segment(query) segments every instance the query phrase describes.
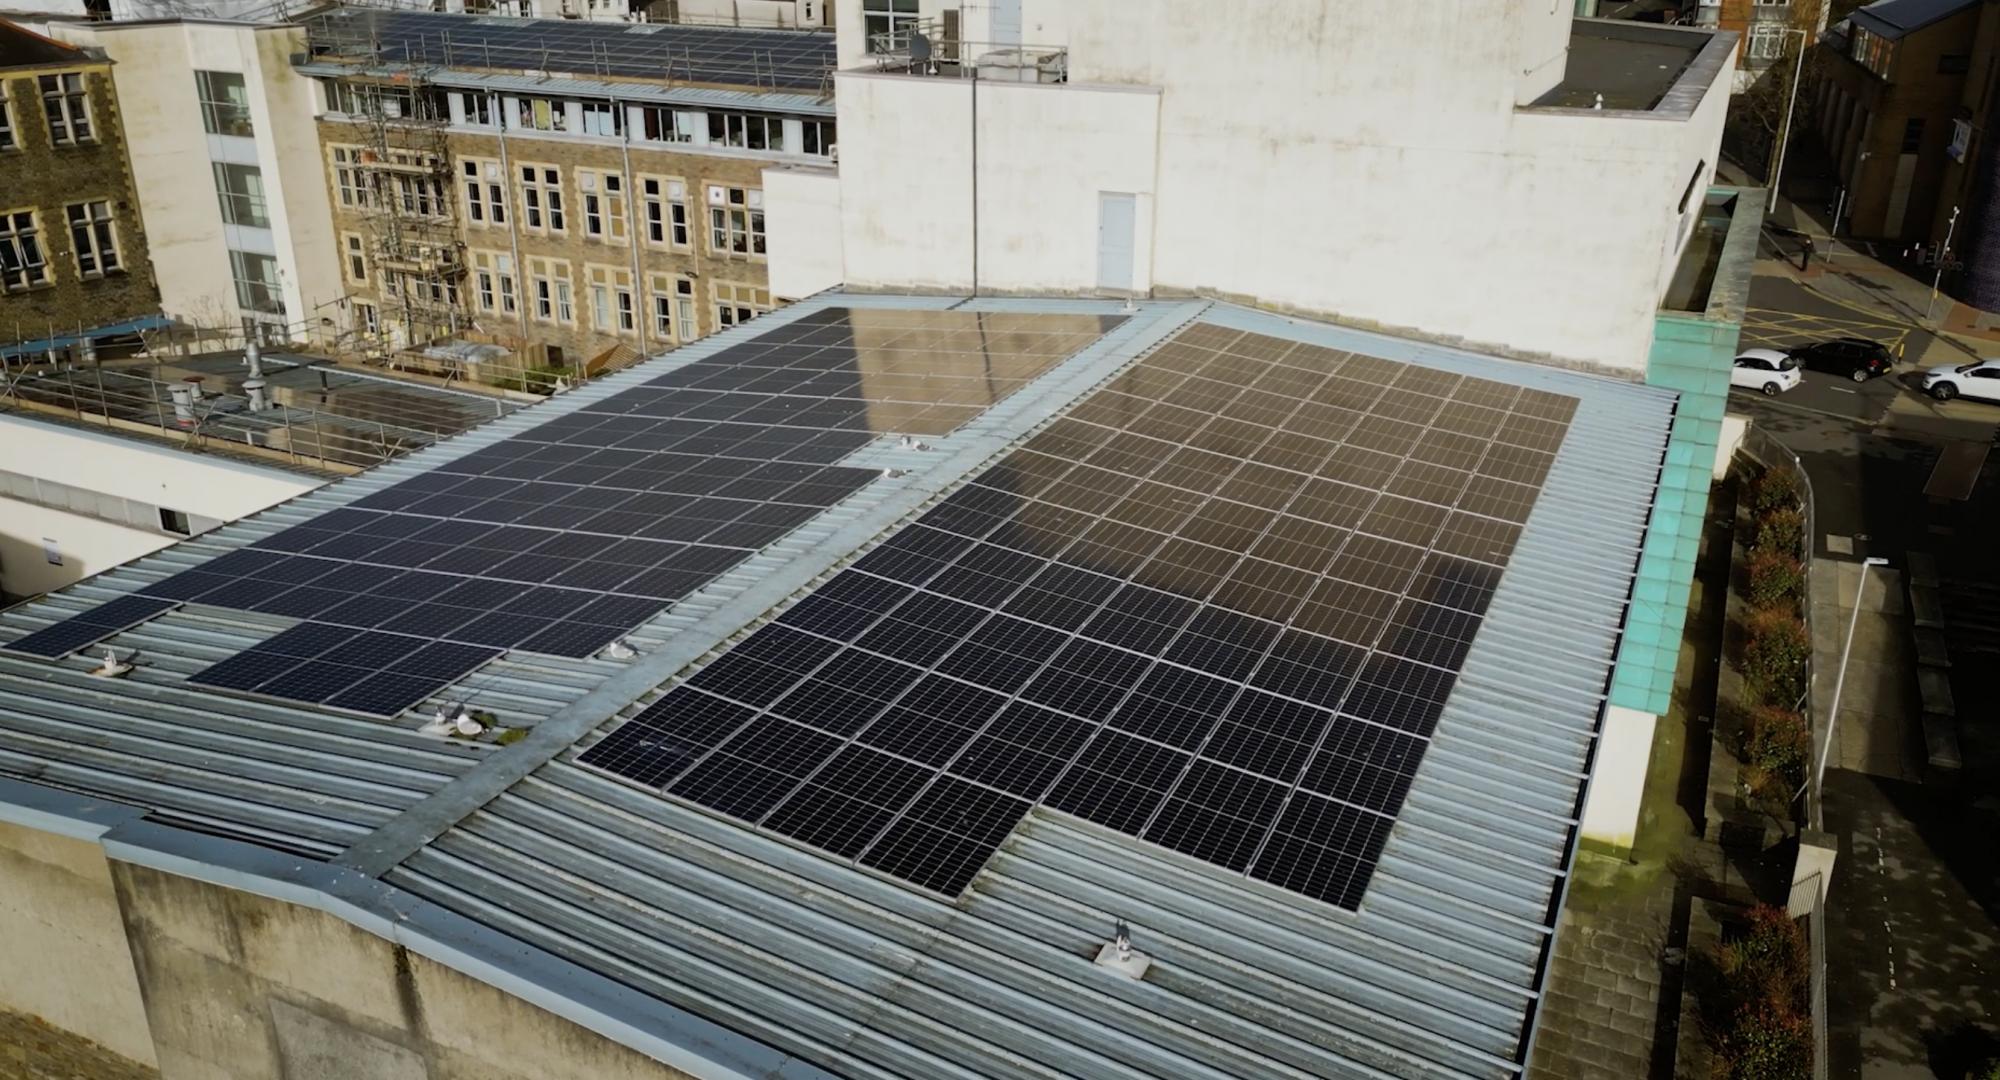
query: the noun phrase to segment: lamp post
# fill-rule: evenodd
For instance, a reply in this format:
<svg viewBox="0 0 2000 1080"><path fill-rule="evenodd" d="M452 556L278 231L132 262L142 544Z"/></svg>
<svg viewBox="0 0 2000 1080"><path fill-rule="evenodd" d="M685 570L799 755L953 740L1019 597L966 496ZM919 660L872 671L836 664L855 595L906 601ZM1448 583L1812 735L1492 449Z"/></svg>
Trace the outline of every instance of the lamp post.
<svg viewBox="0 0 2000 1080"><path fill-rule="evenodd" d="M1934 277L1933 289L1927 306L1926 321L1932 318L1945 266L1950 256L1951 244L1955 231L1955 225L1960 213L1960 207L1954 206L1948 222L1947 234L1937 260L1937 267Z"/></svg>
<svg viewBox="0 0 2000 1080"><path fill-rule="evenodd" d="M1836 679L1831 707L1828 715L1826 740L1822 748L1810 784L1816 787L1821 783L1835 733L1845 676L1870 568L1887 565L1887 559L1880 557L1870 557L1863 560L1854 605Z"/></svg>
<svg viewBox="0 0 2000 1080"><path fill-rule="evenodd" d="M1776 209L1786 150L1802 73L1803 60L1808 41L1807 31L1801 28L1771 28L1782 34L1798 34L1801 40L1795 63L1795 71L1790 90L1785 118L1777 147L1767 211L1772 211Z"/></svg>

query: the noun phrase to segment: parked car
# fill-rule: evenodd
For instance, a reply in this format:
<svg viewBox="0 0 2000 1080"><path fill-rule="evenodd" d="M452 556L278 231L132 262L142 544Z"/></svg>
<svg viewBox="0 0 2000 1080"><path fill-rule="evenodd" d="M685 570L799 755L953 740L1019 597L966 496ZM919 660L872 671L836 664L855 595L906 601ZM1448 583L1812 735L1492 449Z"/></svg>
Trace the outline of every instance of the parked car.
<svg viewBox="0 0 2000 1080"><path fill-rule="evenodd" d="M1798 361L1785 353L1775 349L1753 348L1744 351L1734 359L1729 381L1732 386L1760 391L1767 396L1774 396L1799 385L1802 379Z"/></svg>
<svg viewBox="0 0 2000 1080"><path fill-rule="evenodd" d="M1841 338L1792 348L1787 352L1808 369L1831 373L1859 382L1865 382L1870 378L1888 373L1894 365L1886 347L1880 343L1858 338Z"/></svg>
<svg viewBox="0 0 2000 1080"><path fill-rule="evenodd" d="M1985 359L1960 365L1946 365L1930 369L1923 374L1922 389L1938 400L1944 401L1961 396L1971 399L2000 401L2000 359Z"/></svg>

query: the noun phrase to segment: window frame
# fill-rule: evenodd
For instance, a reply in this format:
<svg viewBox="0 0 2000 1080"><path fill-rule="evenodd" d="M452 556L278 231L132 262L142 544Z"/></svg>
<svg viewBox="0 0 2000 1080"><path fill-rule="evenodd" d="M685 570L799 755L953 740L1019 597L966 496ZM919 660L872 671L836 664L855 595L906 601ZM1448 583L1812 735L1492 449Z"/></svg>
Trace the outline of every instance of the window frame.
<svg viewBox="0 0 2000 1080"><path fill-rule="evenodd" d="M8 81L0 78L0 153L22 149L18 134L18 128L13 119L10 100L7 90Z"/></svg>
<svg viewBox="0 0 2000 1080"><path fill-rule="evenodd" d="M565 235L567 220L562 187L562 171L560 166L533 162L516 162L514 166L522 201L519 222L522 231L543 235Z"/></svg>
<svg viewBox="0 0 2000 1080"><path fill-rule="evenodd" d="M81 279L89 280L100 279L124 270L116 220L110 202L106 200L85 200L64 205L64 219L71 240L73 262ZM86 267L86 251L90 257Z"/></svg>
<svg viewBox="0 0 2000 1080"><path fill-rule="evenodd" d="M263 192L261 170L258 166L218 161L211 161L212 175L222 219L225 224L241 227L271 229L268 202ZM232 170L245 170L247 175L254 175L259 183L256 191L238 191L229 186ZM249 220L238 220L232 207L240 202L249 213Z"/></svg>
<svg viewBox="0 0 2000 1080"><path fill-rule="evenodd" d="M256 133L249 103L247 81L242 73L197 68L194 73L198 98L205 132L212 135L254 138ZM235 89L241 93L240 101L213 93L217 79L235 79ZM242 130L225 130L223 109L230 110L236 123L240 124Z"/></svg>
<svg viewBox="0 0 2000 1080"><path fill-rule="evenodd" d="M887 51L898 51L898 40L907 41L907 34L919 21L919 0L861 0L865 52L872 55Z"/></svg>
<svg viewBox="0 0 2000 1080"><path fill-rule="evenodd" d="M239 309L247 312L284 316L285 310L281 277L277 274L278 267L275 257L253 252L245 252L232 248L229 252L233 284ZM252 278L246 273L252 259L259 259L267 261L274 272L268 281ZM274 311L259 307L252 300L251 287L264 288Z"/></svg>
<svg viewBox="0 0 2000 1080"><path fill-rule="evenodd" d="M768 258L768 238L762 189L710 183L705 185L709 215L710 253L720 258L759 261ZM740 236L742 248L736 247Z"/></svg>
<svg viewBox="0 0 2000 1080"><path fill-rule="evenodd" d="M581 206L584 240L624 247L629 241L629 215L628 194L622 173L598 169L578 169L577 176Z"/></svg>
<svg viewBox="0 0 2000 1080"><path fill-rule="evenodd" d="M55 283L54 267L50 264L48 246L43 240L39 210L33 207L0 209L0 252L12 251L14 269L8 269L8 259L0 253L0 295L26 292ZM13 280L16 275L21 275L18 281ZM34 276L25 276L32 271Z"/></svg>
<svg viewBox="0 0 2000 1080"><path fill-rule="evenodd" d="M52 146L88 145L97 141L96 128L89 99L90 80L87 72L78 71L38 75L36 85L40 91ZM58 134L58 112L61 113L61 134ZM74 89L66 81L74 79ZM55 89L50 88L51 79L55 81Z"/></svg>
<svg viewBox="0 0 2000 1080"><path fill-rule="evenodd" d="M579 99L580 115L579 134L595 137L623 138L626 120L624 106L615 100L599 99Z"/></svg>
<svg viewBox="0 0 2000 1080"><path fill-rule="evenodd" d="M342 256L343 274L347 281L353 284L365 287L369 282L366 243L365 238L359 233L348 231L342 233Z"/></svg>
<svg viewBox="0 0 2000 1080"><path fill-rule="evenodd" d="M488 173L498 173L500 168L497 159L461 157L459 170L460 188L464 201L466 220L469 227L482 228L501 228L507 226L509 198L503 182L495 179Z"/></svg>
<svg viewBox="0 0 2000 1080"><path fill-rule="evenodd" d="M574 278L570 275L570 261L544 256L528 257L529 313L530 320L540 324L575 327L574 292Z"/></svg>

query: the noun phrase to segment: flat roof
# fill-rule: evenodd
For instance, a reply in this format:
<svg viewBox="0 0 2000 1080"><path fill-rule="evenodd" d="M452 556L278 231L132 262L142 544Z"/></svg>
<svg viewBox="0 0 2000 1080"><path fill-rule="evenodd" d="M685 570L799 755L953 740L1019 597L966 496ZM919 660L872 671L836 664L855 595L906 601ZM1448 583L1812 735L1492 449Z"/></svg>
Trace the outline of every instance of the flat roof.
<svg viewBox="0 0 2000 1080"><path fill-rule="evenodd" d="M82 654L51 663L0 649L0 775L125 802L163 823L262 845L370 878L479 925L505 947L474 959L598 1031L671 1059L607 998L679 1010L726 1034L704 1050L735 1061L782 1055L812 1075L1013 1077L1058 1059L1076 1076L1518 1076L1577 830L1607 683L1676 401L1672 392L1210 303L1000 300L831 294L795 305L0 615L7 645L80 614L323 523L507 478L616 488L601 477L542 472L541 460L671 478L701 463L653 442L714 439L718 423L862 432L833 460L865 481L627 633L625 650L566 659L516 648L437 692L529 732L507 748L417 732L429 704L386 721L276 696L210 690L189 678L295 630L299 619L186 602L91 645L140 652L135 672L107 682ZM974 741L1027 714L1196 774L1322 808L1306 817L1272 807L1257 854L1203 802L1212 782L1160 790L1165 828L1121 817L1103 782L1012 796L1021 774L936 756L939 735ZM865 722L844 749L909 777L900 816L944 842L871 849L748 808L803 746L839 741L843 694L879 692L906 674L960 704L913 726ZM1257 712L1161 699L1215 732L1189 744L1158 708L1128 708L1153 685L1141 670L1259 700ZM1037 647L1076 678L1025 674L1003 719L975 704ZM1153 966L1137 980L1090 962L1121 921ZM890 595L921 598L932 618L882 637L897 616L851 615ZM869 781L818 819L855 823L902 782ZM687 726L730 709L760 713L767 739ZM829 677L805 712L784 703L824 664ZM997 751L1017 766L1061 752L1052 741ZM972 805L1006 811L974 850ZM684 510L623 523L642 530L690 519ZM1338 643L1371 633L1351 671ZM1088 685L1134 686L1117 707ZM688 765L728 782L683 786ZM832 678L835 664L861 664L872 677ZM860 357L858 397L842 359Z"/></svg>
<svg viewBox="0 0 2000 1080"><path fill-rule="evenodd" d="M771 91L819 91L835 62L835 40L830 31L790 31L478 15L341 7L323 10L302 19L314 58L446 69L478 69L747 88Z"/></svg>
<svg viewBox="0 0 2000 1080"><path fill-rule="evenodd" d="M1533 103L1533 108L1677 114L1690 114L1710 85L1720 76L1723 62L1738 35L1695 28L1662 26L1622 20L1577 18L1573 24L1564 80Z"/></svg>

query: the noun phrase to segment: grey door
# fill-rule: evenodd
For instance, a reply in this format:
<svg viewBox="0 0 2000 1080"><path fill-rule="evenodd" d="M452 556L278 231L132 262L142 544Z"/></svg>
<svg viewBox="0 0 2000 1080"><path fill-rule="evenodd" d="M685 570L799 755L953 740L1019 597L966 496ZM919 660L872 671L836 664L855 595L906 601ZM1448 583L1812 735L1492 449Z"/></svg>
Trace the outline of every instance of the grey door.
<svg viewBox="0 0 2000 1080"><path fill-rule="evenodd" d="M1136 198L1133 194L1104 192L1100 196L1100 208L1098 246L1098 286L1100 290L1127 293L1132 292L1135 249Z"/></svg>
<svg viewBox="0 0 2000 1080"><path fill-rule="evenodd" d="M1021 0L994 0L991 16L991 34L993 47L998 49L1017 48L1021 45L1022 21Z"/></svg>

